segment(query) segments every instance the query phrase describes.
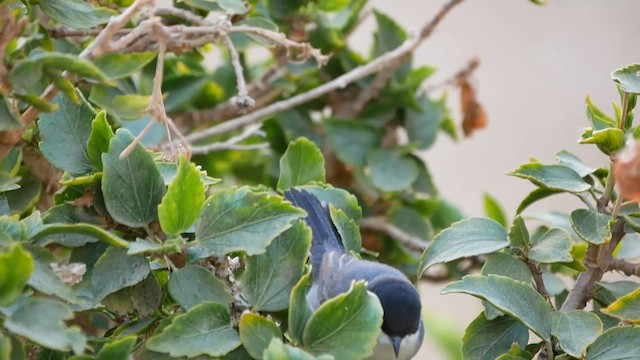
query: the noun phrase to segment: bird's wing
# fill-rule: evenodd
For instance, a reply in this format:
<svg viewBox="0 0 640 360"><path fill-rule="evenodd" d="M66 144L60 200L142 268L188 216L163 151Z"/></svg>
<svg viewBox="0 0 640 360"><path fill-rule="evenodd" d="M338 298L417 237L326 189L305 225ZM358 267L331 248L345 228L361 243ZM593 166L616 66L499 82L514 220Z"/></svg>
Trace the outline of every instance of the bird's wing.
<svg viewBox="0 0 640 360"><path fill-rule="evenodd" d="M322 304L325 301L335 296L348 290L351 284L351 280L342 279L342 274L344 274L346 269L356 264L359 260L351 254L338 251L331 250L324 253L319 270L314 278L314 284L317 285L316 294L318 300L318 304Z"/></svg>

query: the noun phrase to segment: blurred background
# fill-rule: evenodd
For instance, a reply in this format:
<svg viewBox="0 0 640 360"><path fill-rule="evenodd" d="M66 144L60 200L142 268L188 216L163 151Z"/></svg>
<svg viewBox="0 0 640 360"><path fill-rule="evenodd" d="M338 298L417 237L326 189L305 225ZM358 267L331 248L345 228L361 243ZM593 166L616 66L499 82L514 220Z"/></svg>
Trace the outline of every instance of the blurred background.
<svg viewBox="0 0 640 360"><path fill-rule="evenodd" d="M618 94L609 74L615 69L640 60L638 41L640 0L550 0L547 6L537 6L526 0L468 0L451 12L434 33L415 53L414 62L418 65L432 65L439 69L427 84L439 84L464 67L470 57L479 57L481 64L473 78L479 98L488 115L488 127L475 133L472 137L455 143L445 136L439 136L437 144L424 155L442 195L461 207L468 216L483 216L482 194L486 192L495 197L510 216L533 186L526 181L505 175L533 157L544 163L555 162L555 153L561 149L569 150L593 166L607 166L607 159L594 148L576 143L586 125L585 100L587 94L602 109L612 114L611 102L618 99ZM467 295L439 295L444 284L423 284L422 289L427 327L427 340L416 359L445 360L453 358L441 347L449 341L459 341L467 324L482 310L480 301ZM370 4L393 18L405 28L417 32L442 5L444 1L406 1L372 0ZM367 53L371 43L374 21L371 16L351 39L353 47ZM579 202L570 197L554 197L536 204L531 210L567 210L578 207ZM459 94L452 89L449 95L454 117L459 120ZM445 339L436 343L433 338ZM460 346L449 342L450 347Z"/></svg>

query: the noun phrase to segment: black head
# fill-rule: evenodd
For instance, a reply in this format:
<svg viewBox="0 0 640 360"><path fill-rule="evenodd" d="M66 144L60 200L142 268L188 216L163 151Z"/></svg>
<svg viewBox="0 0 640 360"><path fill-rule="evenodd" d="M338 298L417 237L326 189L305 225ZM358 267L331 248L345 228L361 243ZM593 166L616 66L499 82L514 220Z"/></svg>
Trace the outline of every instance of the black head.
<svg viewBox="0 0 640 360"><path fill-rule="evenodd" d="M418 331L421 319L421 302L417 291L413 285L406 280L402 279L391 278L382 281L373 283L368 289L378 296L384 313L382 331L391 337L396 337L403 338L408 335L414 334Z"/></svg>

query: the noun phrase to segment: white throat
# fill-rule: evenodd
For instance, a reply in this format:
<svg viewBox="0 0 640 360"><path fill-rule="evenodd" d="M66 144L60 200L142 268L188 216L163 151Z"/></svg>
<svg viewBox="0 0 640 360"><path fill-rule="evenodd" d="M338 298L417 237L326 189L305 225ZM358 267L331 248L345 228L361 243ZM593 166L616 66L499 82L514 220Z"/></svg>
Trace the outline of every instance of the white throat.
<svg viewBox="0 0 640 360"><path fill-rule="evenodd" d="M423 338L423 332L421 328L415 333L407 336L402 340L398 357L396 358L390 337L384 333L381 333L379 337L378 342L374 350L374 354L367 360L408 360L412 359L421 347Z"/></svg>

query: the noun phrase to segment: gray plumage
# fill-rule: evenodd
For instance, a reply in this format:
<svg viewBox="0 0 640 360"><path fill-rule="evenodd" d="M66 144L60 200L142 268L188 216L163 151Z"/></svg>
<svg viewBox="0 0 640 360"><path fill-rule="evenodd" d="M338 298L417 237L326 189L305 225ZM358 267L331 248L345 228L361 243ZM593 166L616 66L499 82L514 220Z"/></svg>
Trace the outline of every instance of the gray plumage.
<svg viewBox="0 0 640 360"><path fill-rule="evenodd" d="M360 260L346 251L336 228L331 219L329 207L321 202L312 194L305 190L292 189L284 193L285 199L307 212L308 216L304 219L312 232L311 260L312 268L312 285L306 298L314 310L329 299L348 291L353 281L366 281L368 290L375 294L380 301L384 314L382 329L383 331L374 355L371 359L395 359L387 354L394 354L398 360L411 359L422 343L424 329L421 319L421 305L419 296L415 288L402 272L388 265L365 260ZM412 341L405 341L401 343L405 338Z"/></svg>

